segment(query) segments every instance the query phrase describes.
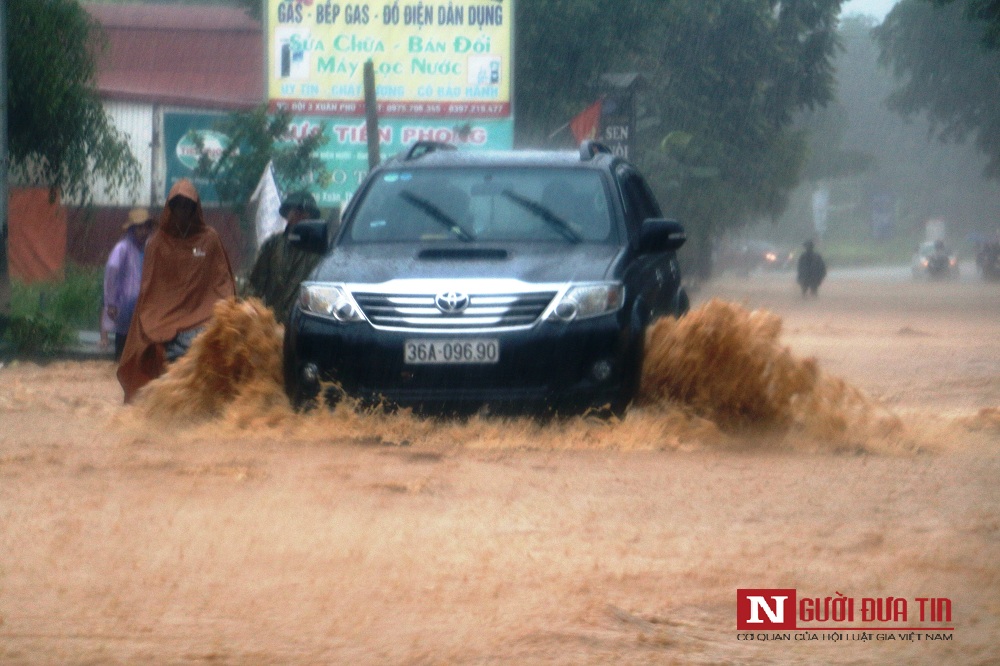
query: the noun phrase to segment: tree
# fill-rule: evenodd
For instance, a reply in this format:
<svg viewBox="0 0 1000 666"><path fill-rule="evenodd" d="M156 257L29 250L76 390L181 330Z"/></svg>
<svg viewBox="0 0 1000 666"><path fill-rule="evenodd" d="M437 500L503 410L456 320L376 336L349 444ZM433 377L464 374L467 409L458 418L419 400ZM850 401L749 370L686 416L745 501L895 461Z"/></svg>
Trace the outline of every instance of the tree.
<svg viewBox="0 0 1000 666"><path fill-rule="evenodd" d="M645 71L650 71L663 132L668 137L678 132L691 139L682 143L660 141L662 152L647 157L646 169L660 176L653 186L672 212L692 230L695 270L705 277L710 273L710 239L728 229L737 229L763 218L774 218L783 211L801 175L806 155L806 136L792 126L797 113L823 106L832 99L834 78L832 60L837 48L836 23L840 0L806 0L790 3L714 0L670 3L659 7L658 30L650 34L651 42L645 50Z"/></svg>
<svg viewBox="0 0 1000 666"><path fill-rule="evenodd" d="M961 142L972 136L977 147L989 160L984 172L988 177L1000 179L1000 107L995 103L1000 97L1000 49L986 47L984 40L989 24L981 19L969 18L969 9L982 4L969 0L968 4L952 3L937 6L922 0L902 0L873 33L881 49L881 62L890 67L899 84L888 100L890 108L908 118L924 113L931 124L931 133L942 141Z"/></svg>
<svg viewBox="0 0 1000 666"><path fill-rule="evenodd" d="M8 153L11 181L49 187L54 195L86 201L89 197L94 174L102 176L109 190L136 188L139 182L139 169L125 139L114 127L104 110L95 88L95 44L100 43L98 28L76 0L8 0L6 4L8 95L7 99ZM6 235L0 246L0 317L9 311L9 277L7 273Z"/></svg>
<svg viewBox="0 0 1000 666"><path fill-rule="evenodd" d="M292 137L290 124L293 116L287 111L279 111L273 115L268 114L266 104L249 111L230 114L216 126L217 130L229 137L230 142L219 156L210 156L197 132L193 137L200 155L195 175L211 179L222 203L230 207L240 219L244 238L253 239L255 231L252 220L247 215L247 204L268 164L273 163L279 188L286 192L302 188L314 183L322 187L329 183L330 176L323 161L315 154L329 140L322 125L303 136Z"/></svg>
<svg viewBox="0 0 1000 666"><path fill-rule="evenodd" d="M138 164L130 151L125 137L115 128L105 112L95 87L96 65L94 43L101 44L99 28L75 0L9 0L8 24L9 46L8 61L9 83L8 113L9 151L13 179L22 183L46 186L68 198L85 200L90 196L94 174L103 176L110 191L135 187L139 184Z"/></svg>
<svg viewBox="0 0 1000 666"><path fill-rule="evenodd" d="M923 223L932 216L947 219L953 240L987 230L989 220L1000 219L1000 182L982 179L982 170L986 160L972 144L941 143L928 136L928 121L921 115L906 121L884 104L896 84L890 72L879 66L879 47L870 34L877 20L864 16L842 18L837 31L844 47L834 60L837 74L836 99L823 109L805 114L799 124L809 134L809 151L802 184L793 197L788 209L771 234L798 243L814 232L813 195L819 180L830 193L829 240L851 244L851 238L894 239L877 249L866 249L871 255L898 252L897 259L909 259L909 242L924 233Z"/></svg>
<svg viewBox="0 0 1000 666"><path fill-rule="evenodd" d="M644 3L636 0L523 0L515 4L515 92L516 142L518 146L539 148L553 145L549 136L595 100L595 84L599 76L610 71L626 71L634 66L635 54L644 37L642 21Z"/></svg>
<svg viewBox="0 0 1000 666"><path fill-rule="evenodd" d="M965 15L968 20L982 23L984 28L983 39L984 46L994 49L1000 49L1000 0L968 0L965 10ZM953 3L957 0L931 0L938 5L947 5Z"/></svg>
<svg viewBox="0 0 1000 666"><path fill-rule="evenodd" d="M680 0L654 3L637 0L537 0L517 3L516 137L521 145L540 145L549 133L593 101L595 78L604 72L638 71L650 83L642 101L647 114L639 144L662 148L644 151L636 158L671 215L676 215L690 228L706 268L710 238L719 231L780 214L800 176L805 157L805 136L792 127L797 112L822 106L831 100L834 74L831 62L837 47L836 28L841 0Z"/></svg>

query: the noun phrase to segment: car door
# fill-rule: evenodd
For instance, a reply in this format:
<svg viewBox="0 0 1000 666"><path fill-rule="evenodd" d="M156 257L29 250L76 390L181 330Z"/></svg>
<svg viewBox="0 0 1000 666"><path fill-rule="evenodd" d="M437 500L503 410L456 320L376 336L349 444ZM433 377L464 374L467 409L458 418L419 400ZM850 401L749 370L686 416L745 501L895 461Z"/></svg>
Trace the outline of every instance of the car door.
<svg viewBox="0 0 1000 666"><path fill-rule="evenodd" d="M671 313L673 294L676 288L677 275L673 252L637 254L627 272L626 289L635 289L642 301L645 324L656 317ZM626 222L633 247L637 248L642 222L650 218L662 218L662 212L652 192L640 174L631 165L623 164L615 170L626 211Z"/></svg>

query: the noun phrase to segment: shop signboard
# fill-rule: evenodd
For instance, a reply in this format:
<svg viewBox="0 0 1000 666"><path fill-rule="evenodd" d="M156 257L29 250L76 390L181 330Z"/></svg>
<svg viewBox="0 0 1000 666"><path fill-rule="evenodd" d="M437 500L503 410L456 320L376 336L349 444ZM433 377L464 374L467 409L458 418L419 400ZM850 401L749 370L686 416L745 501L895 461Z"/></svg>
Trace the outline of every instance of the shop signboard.
<svg viewBox="0 0 1000 666"><path fill-rule="evenodd" d="M217 157L229 144L229 137L217 130L219 122L226 116L220 113L208 113L164 112L163 117L164 154L166 166L165 188L163 194L165 199L173 185L182 178L191 179L197 188L203 204L218 204L218 196L210 180L194 175L200 158L196 136L200 138L208 157Z"/></svg>
<svg viewBox="0 0 1000 666"><path fill-rule="evenodd" d="M266 36L268 106L272 111L286 110L294 114L293 139L297 132L312 131L324 124L329 141L319 154L333 177L330 186L315 193L323 206L346 202L367 170L363 73L365 62L371 59L375 73L381 155L385 157L423 139L453 141L465 149L508 149L513 146L512 75L513 0L481 0L469 2L401 2L397 0L371 0L359 2L326 2L322 0L267 0Z"/></svg>

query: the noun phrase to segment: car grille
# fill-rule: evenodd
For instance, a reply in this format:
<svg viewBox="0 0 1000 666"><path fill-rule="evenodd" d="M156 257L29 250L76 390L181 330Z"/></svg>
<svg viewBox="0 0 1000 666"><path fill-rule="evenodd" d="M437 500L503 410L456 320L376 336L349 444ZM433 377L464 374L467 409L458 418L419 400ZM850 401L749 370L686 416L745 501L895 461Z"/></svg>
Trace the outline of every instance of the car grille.
<svg viewBox="0 0 1000 666"><path fill-rule="evenodd" d="M359 292L352 291L352 295L366 317L374 326L395 329L416 329L442 331L447 330L512 328L527 327L535 323L556 295L557 291L545 291L522 293L469 293L469 304L462 312L455 314L445 314L435 304L437 293L417 294L412 293L402 294Z"/></svg>

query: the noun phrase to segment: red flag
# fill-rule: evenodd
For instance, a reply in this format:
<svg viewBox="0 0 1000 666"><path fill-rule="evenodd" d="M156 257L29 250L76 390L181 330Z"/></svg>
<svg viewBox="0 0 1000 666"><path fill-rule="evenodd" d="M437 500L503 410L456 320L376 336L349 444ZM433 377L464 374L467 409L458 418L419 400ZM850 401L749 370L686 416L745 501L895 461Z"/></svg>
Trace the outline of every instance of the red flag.
<svg viewBox="0 0 1000 666"><path fill-rule="evenodd" d="M596 138L599 131L599 123L601 115L603 100L599 99L572 119L569 124L572 132L575 138L578 143L590 139L592 140Z"/></svg>

